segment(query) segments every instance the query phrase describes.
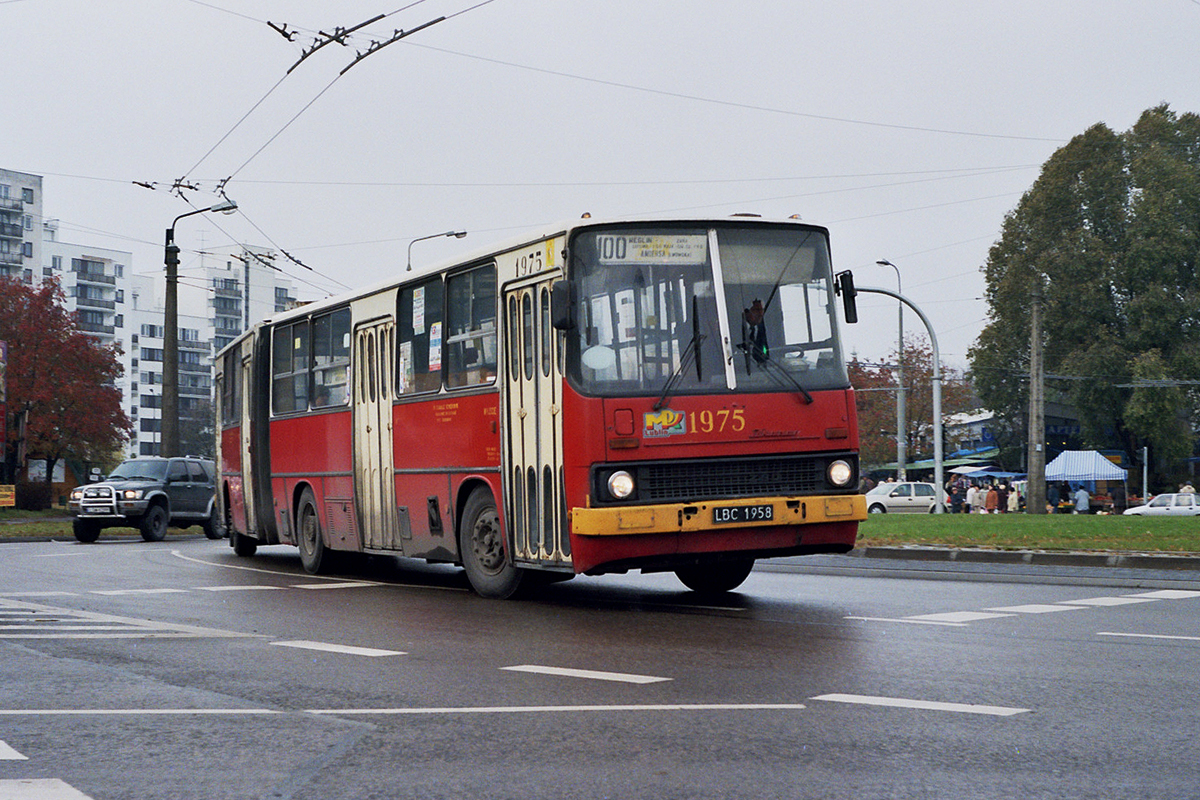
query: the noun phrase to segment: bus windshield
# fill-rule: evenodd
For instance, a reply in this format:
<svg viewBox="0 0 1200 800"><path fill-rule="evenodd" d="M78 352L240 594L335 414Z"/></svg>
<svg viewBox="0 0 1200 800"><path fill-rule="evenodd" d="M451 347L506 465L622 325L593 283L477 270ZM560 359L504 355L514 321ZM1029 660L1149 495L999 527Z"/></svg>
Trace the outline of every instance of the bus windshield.
<svg viewBox="0 0 1200 800"><path fill-rule="evenodd" d="M823 230L795 225L730 224L700 227L653 225L581 231L571 244L571 278L578 286L578 325L567 333L568 371L584 393L600 396L790 391L805 397L815 389L846 388L848 380L836 329L827 239Z"/></svg>

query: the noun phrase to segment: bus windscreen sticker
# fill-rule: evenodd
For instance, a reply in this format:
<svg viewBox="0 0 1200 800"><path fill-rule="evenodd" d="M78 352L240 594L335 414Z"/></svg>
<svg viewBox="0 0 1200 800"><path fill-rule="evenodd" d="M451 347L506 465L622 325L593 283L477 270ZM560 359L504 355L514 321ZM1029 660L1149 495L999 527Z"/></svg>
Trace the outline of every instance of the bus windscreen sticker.
<svg viewBox="0 0 1200 800"><path fill-rule="evenodd" d="M413 294L412 325L414 335L419 335L425 332L425 303L424 298L425 286L415 287Z"/></svg>
<svg viewBox="0 0 1200 800"><path fill-rule="evenodd" d="M430 337L429 342L430 350L428 364L429 362L429 371L440 370L441 366L442 340L442 323L440 321L430 324Z"/></svg>

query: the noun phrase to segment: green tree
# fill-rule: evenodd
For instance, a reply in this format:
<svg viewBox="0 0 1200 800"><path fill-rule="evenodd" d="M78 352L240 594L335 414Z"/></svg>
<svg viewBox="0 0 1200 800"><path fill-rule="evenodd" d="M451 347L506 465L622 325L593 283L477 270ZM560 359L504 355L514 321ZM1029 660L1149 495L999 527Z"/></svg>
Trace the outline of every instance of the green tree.
<svg viewBox="0 0 1200 800"><path fill-rule="evenodd" d="M1155 402L1181 402L1169 415L1145 413L1152 403L1130 386L1137 366L1160 373L1159 377L1185 381L1200 378L1200 141L1200 116L1177 114L1164 105L1146 110L1131 130L1118 135L1101 123L1089 128L1051 156L1034 184L1004 221L1001 238L991 249L984 269L991 320L969 354L975 385L985 404L1005 418L1018 419L1028 410L1029 310L1034 280L1042 282L1044 297L1043 350L1050 391L1058 390L1080 413L1084 439L1094 446L1118 445L1132 453L1146 440L1159 448L1180 437L1179 416L1195 417L1195 393L1184 389ZM1151 351L1158 351L1157 360L1138 362ZM1183 436L1186 450L1193 435Z"/></svg>

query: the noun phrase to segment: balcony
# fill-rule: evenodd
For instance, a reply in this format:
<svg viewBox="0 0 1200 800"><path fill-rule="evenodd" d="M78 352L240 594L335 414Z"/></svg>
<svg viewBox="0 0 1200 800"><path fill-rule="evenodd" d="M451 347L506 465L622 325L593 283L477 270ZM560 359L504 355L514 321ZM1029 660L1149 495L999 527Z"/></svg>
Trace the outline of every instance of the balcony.
<svg viewBox="0 0 1200 800"><path fill-rule="evenodd" d="M210 351L210 343L206 341L200 341L184 340L180 339L177 343L178 349L183 350L196 351L206 353Z"/></svg>
<svg viewBox="0 0 1200 800"><path fill-rule="evenodd" d="M80 271L76 273L77 277L77 282L82 282L107 285L116 285L116 277L101 273L89 271Z"/></svg>
<svg viewBox="0 0 1200 800"><path fill-rule="evenodd" d="M77 297L76 302L77 306L81 307L112 310L116 309L114 301L95 298L81 297Z"/></svg>
<svg viewBox="0 0 1200 800"><path fill-rule="evenodd" d="M24 204L20 198L11 197L7 198L0 198L0 210L7 210L24 211Z"/></svg>
<svg viewBox="0 0 1200 800"><path fill-rule="evenodd" d="M110 335L115 335L115 327L111 325L106 325L87 322L80 320L78 324L79 329L85 332Z"/></svg>
<svg viewBox="0 0 1200 800"><path fill-rule="evenodd" d="M20 224L4 223L0 223L0 237L12 239L24 239L24 229Z"/></svg>
<svg viewBox="0 0 1200 800"><path fill-rule="evenodd" d="M0 252L0 264L5 265L14 265L21 266L24 262L24 258L21 252Z"/></svg>

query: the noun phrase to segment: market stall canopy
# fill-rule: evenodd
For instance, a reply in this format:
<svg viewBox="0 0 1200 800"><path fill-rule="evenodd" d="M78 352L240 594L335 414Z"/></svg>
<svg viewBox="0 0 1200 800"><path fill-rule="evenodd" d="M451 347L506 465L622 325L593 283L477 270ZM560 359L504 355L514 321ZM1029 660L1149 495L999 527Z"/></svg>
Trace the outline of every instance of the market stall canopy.
<svg viewBox="0 0 1200 800"><path fill-rule="evenodd" d="M1128 472L1096 451L1064 451L1046 466L1045 477L1047 481L1064 481L1125 480Z"/></svg>

